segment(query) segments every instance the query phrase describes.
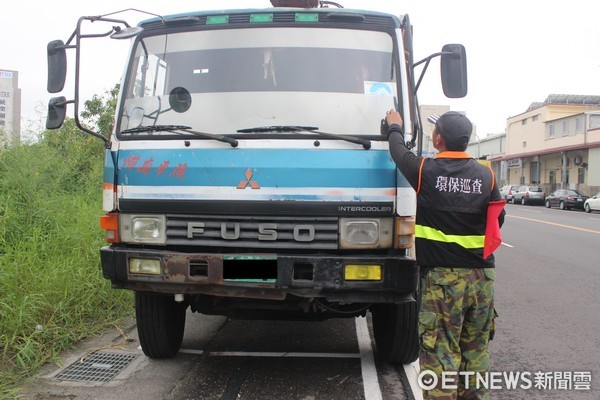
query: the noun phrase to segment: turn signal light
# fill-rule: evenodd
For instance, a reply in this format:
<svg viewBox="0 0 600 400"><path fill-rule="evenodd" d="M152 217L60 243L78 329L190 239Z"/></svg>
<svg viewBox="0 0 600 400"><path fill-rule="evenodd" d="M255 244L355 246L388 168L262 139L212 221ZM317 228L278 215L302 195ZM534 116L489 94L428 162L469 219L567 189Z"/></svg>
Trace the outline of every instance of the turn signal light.
<svg viewBox="0 0 600 400"><path fill-rule="evenodd" d="M412 248L414 243L415 221L415 217L397 217L395 222L396 224L394 247L398 249L407 249Z"/></svg>
<svg viewBox="0 0 600 400"><path fill-rule="evenodd" d="M119 243L120 240L119 235L119 229L118 214L114 213L109 213L100 217L100 227L106 231L106 241L110 243Z"/></svg>

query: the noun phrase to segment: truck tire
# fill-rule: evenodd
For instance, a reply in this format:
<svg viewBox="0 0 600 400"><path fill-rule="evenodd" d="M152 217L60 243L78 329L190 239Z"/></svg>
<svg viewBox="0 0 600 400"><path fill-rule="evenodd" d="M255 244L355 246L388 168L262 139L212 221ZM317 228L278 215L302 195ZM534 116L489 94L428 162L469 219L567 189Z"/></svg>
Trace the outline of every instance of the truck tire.
<svg viewBox="0 0 600 400"><path fill-rule="evenodd" d="M137 292L135 294L135 304L138 334L142 349L145 355L151 358L161 359L174 357L180 349L184 333L187 304L175 302L173 295L161 295Z"/></svg>
<svg viewBox="0 0 600 400"><path fill-rule="evenodd" d="M405 364L413 362L418 358L419 352L418 321L418 307L417 302L411 302L400 304L376 304L371 307L375 340L379 355L385 361L394 364Z"/></svg>

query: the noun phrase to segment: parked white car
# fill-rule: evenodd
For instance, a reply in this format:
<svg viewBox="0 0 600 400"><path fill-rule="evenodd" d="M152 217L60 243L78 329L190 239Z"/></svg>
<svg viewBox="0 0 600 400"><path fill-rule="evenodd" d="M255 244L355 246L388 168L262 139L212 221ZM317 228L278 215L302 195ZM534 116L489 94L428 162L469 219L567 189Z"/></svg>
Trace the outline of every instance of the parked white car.
<svg viewBox="0 0 600 400"><path fill-rule="evenodd" d="M589 213L593 211L600 211L600 192L589 198L585 201L584 206L585 211Z"/></svg>

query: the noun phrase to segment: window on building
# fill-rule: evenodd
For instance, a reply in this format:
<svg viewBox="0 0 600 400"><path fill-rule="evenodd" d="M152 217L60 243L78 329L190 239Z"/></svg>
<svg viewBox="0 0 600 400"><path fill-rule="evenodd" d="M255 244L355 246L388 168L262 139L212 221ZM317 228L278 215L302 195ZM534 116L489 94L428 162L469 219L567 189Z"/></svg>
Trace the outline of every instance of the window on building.
<svg viewBox="0 0 600 400"><path fill-rule="evenodd" d="M585 182L585 168L580 167L579 169L578 167L578 184L584 184Z"/></svg>
<svg viewBox="0 0 600 400"><path fill-rule="evenodd" d="M522 120L522 125L526 125L527 123L527 118L526 118Z"/></svg>
<svg viewBox="0 0 600 400"><path fill-rule="evenodd" d="M566 172L565 178L564 180L566 184L569 184L570 182L570 169L568 168L567 167Z"/></svg>
<svg viewBox="0 0 600 400"><path fill-rule="evenodd" d="M562 134L563 136L567 136L569 132L568 125L568 121L564 120L566 121L562 121Z"/></svg>
<svg viewBox="0 0 600 400"><path fill-rule="evenodd" d="M524 148L527 147L527 141L523 141L522 143L522 147Z"/></svg>
<svg viewBox="0 0 600 400"><path fill-rule="evenodd" d="M532 118L532 122L534 122L538 120L539 119L539 115L534 115Z"/></svg>
<svg viewBox="0 0 600 400"><path fill-rule="evenodd" d="M583 131L584 123L584 119L583 117L580 117L576 118L576 132L580 132Z"/></svg>
<svg viewBox="0 0 600 400"><path fill-rule="evenodd" d="M555 137L555 125L553 124L549 124L548 129L549 134L549 138L552 139Z"/></svg>
<svg viewBox="0 0 600 400"><path fill-rule="evenodd" d="M600 115L590 115L590 124L589 129L595 129L600 128Z"/></svg>

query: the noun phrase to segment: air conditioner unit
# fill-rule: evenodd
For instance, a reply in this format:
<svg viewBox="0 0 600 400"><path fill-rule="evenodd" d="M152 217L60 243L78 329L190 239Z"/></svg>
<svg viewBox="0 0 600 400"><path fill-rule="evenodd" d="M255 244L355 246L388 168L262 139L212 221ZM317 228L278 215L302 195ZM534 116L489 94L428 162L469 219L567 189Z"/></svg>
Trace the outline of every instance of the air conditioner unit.
<svg viewBox="0 0 600 400"><path fill-rule="evenodd" d="M573 160L574 164L576 165L580 165L582 162L582 157L580 156L575 156Z"/></svg>

